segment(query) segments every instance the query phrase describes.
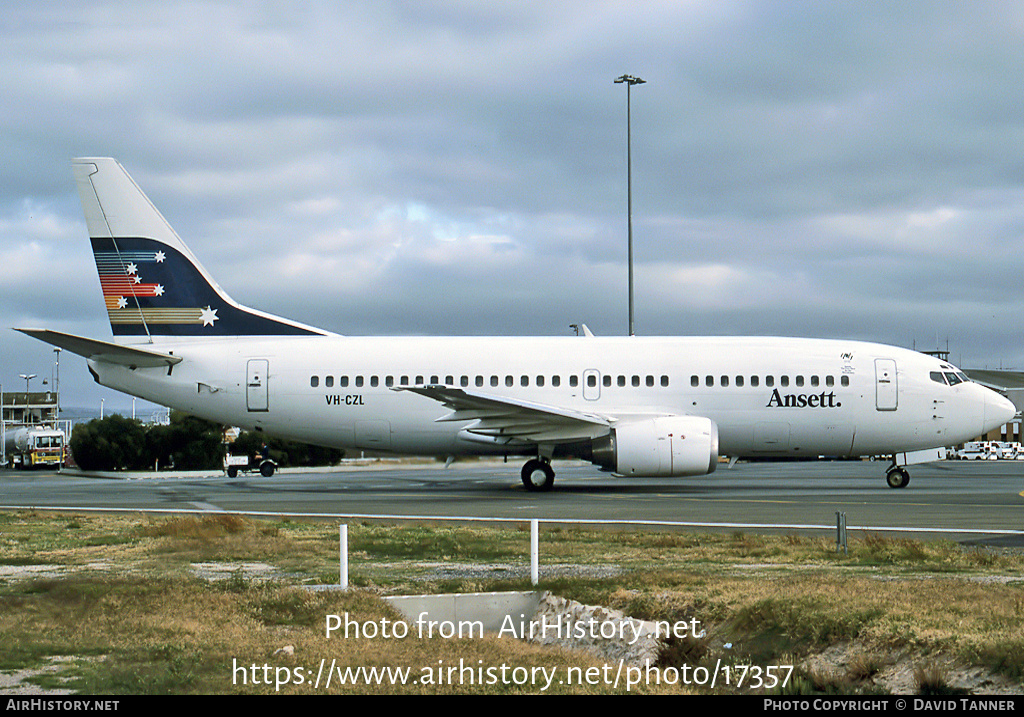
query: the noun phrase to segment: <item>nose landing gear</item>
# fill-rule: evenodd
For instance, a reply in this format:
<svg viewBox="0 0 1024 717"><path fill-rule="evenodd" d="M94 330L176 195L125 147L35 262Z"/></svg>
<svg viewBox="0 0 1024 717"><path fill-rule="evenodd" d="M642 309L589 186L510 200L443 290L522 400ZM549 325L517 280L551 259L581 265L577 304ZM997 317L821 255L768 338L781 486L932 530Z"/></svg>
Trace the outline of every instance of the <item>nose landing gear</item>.
<svg viewBox="0 0 1024 717"><path fill-rule="evenodd" d="M896 465L895 463L887 470L886 481L889 487L895 489L904 488L910 483L910 477L909 473L904 467Z"/></svg>

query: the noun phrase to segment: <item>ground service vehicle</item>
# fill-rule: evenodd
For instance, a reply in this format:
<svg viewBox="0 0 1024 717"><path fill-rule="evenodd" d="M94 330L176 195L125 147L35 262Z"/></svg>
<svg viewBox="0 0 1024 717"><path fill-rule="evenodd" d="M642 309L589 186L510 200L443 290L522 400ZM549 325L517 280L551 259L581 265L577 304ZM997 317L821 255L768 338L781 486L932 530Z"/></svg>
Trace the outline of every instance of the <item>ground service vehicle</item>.
<svg viewBox="0 0 1024 717"><path fill-rule="evenodd" d="M252 460L247 456L228 455L225 456L224 469L229 477L234 478L241 472L246 473L252 471L257 470L265 477L271 477L274 473L277 467L276 462L269 458L263 458L258 455L254 456Z"/></svg>
<svg viewBox="0 0 1024 717"><path fill-rule="evenodd" d="M65 437L63 431L49 427L35 426L23 426L9 429L4 433L5 451L9 464L16 468L51 467L59 467L63 465L65 456Z"/></svg>

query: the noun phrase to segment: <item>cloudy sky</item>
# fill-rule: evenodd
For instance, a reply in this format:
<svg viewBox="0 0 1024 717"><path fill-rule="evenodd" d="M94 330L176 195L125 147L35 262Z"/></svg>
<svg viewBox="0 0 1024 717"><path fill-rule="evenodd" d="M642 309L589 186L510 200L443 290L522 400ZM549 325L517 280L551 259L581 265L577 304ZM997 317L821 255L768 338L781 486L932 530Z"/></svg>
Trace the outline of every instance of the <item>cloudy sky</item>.
<svg viewBox="0 0 1024 717"><path fill-rule="evenodd" d="M597 334L626 334L626 89L612 80L627 72L648 82L631 90L637 334L772 334L860 338L922 349L947 348L961 365L1024 369L1024 4L1002 2L570 2L398 1L394 2L83 2L0 2L0 313L6 326L45 327L102 338L111 336L68 162L72 156L113 155L124 165L224 288L239 302L345 334L568 334L570 323L585 322ZM53 355L47 346L3 328L0 375L5 390L25 389L18 373L49 375ZM91 384L83 361L65 354L60 368L65 405L124 404L129 400Z"/></svg>

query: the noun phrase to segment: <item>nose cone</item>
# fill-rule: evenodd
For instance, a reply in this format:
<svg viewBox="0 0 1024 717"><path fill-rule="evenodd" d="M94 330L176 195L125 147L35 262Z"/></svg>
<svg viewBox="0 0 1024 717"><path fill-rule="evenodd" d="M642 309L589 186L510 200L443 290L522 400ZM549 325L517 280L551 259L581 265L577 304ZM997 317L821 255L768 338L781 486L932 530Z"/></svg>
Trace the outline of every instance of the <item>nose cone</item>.
<svg viewBox="0 0 1024 717"><path fill-rule="evenodd" d="M985 432L998 428L1012 420L1018 412L1016 406L1009 400L997 392L989 390L986 395L985 408Z"/></svg>

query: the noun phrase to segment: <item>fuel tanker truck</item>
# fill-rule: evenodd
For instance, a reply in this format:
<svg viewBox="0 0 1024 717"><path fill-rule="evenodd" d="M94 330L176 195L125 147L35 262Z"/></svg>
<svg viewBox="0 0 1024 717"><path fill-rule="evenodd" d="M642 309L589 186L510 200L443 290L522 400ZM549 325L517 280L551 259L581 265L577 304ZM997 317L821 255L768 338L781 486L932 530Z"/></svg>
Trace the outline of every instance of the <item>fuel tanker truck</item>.
<svg viewBox="0 0 1024 717"><path fill-rule="evenodd" d="M58 467L64 464L65 450L65 436L63 431L54 428L39 426L21 426L4 431L4 445L6 457L10 465L16 468L49 467Z"/></svg>

